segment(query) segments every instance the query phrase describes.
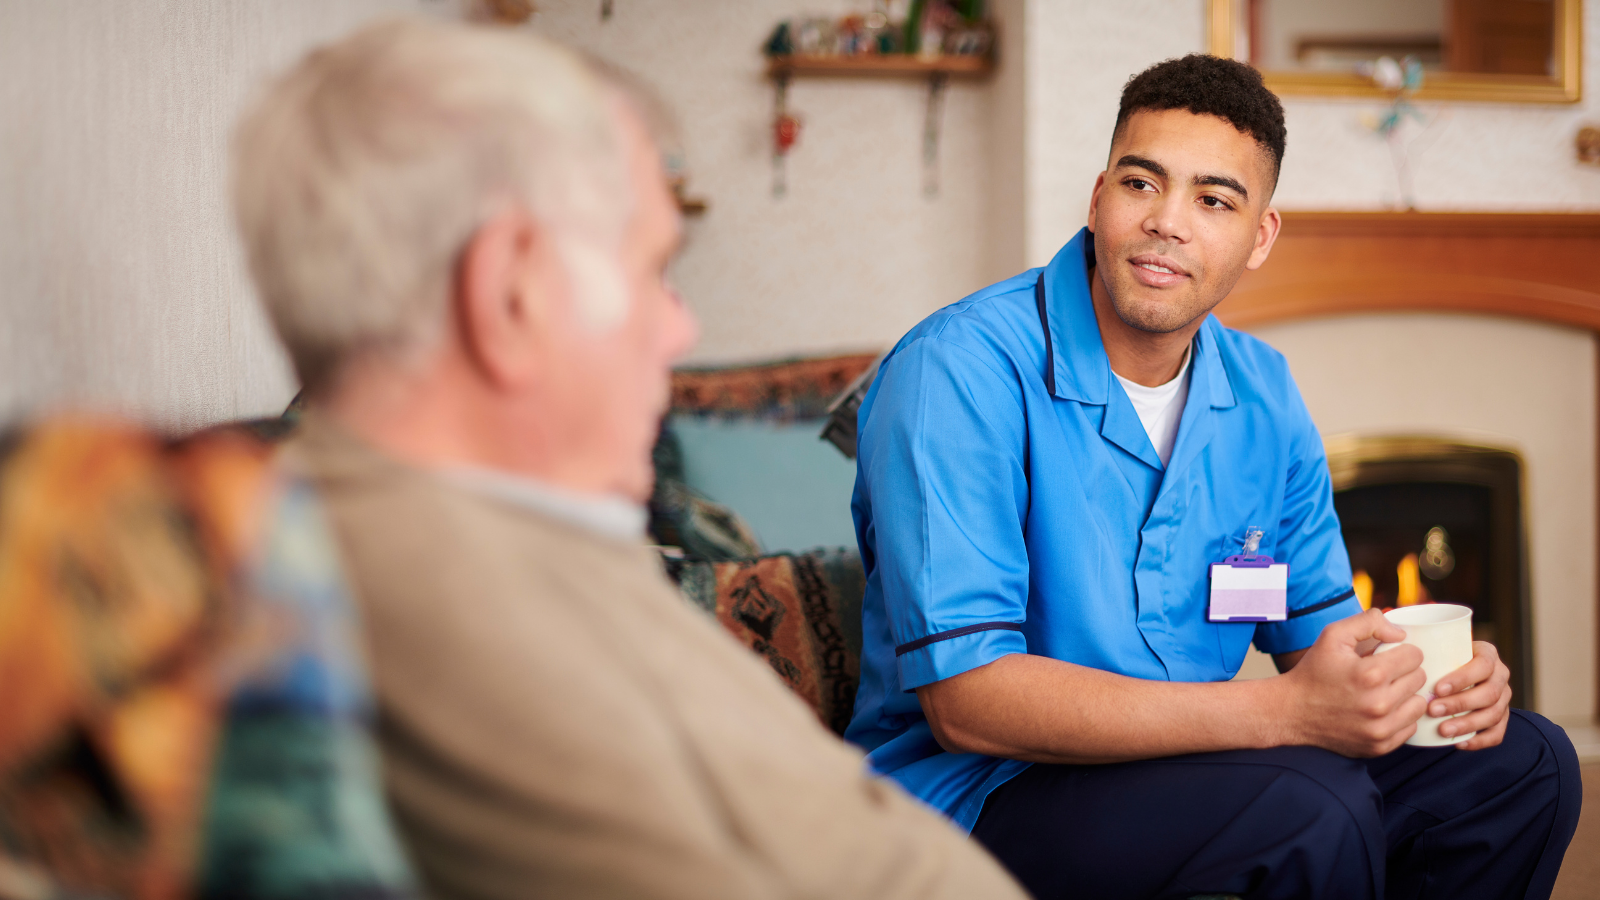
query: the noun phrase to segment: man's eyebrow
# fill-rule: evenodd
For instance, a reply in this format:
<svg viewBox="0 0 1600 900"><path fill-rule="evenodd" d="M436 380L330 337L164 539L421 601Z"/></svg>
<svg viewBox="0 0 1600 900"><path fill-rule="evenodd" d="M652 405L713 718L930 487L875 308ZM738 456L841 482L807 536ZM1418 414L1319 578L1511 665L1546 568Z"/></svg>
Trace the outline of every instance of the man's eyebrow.
<svg viewBox="0 0 1600 900"><path fill-rule="evenodd" d="M1209 174L1197 176L1193 179L1193 184L1225 187L1238 193L1243 199L1248 200L1249 196L1248 191L1242 183L1231 177L1223 175ZM1168 177L1168 172L1160 163L1144 157L1130 154L1122 157L1117 161L1116 168L1141 168L1160 177Z"/></svg>
<svg viewBox="0 0 1600 900"><path fill-rule="evenodd" d="M1236 192L1245 200L1249 199L1248 191L1240 182L1233 178L1223 175L1216 175L1212 174L1196 176L1192 182L1196 185L1207 185L1225 187Z"/></svg>
<svg viewBox="0 0 1600 900"><path fill-rule="evenodd" d="M1159 163L1150 159L1135 155L1125 155L1117 161L1116 168L1132 167L1144 169L1160 177L1167 177L1167 170Z"/></svg>

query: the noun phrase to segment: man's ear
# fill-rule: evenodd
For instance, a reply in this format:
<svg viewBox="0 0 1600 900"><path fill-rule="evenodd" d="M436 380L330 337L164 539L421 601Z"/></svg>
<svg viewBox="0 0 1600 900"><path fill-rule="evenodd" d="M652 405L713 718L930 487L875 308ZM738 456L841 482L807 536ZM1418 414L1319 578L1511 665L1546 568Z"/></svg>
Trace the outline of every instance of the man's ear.
<svg viewBox="0 0 1600 900"><path fill-rule="evenodd" d="M513 206L494 215L482 224L466 245L461 256L453 300L455 316L466 356L491 384L504 389L525 384L535 376L538 361L537 344L548 324L550 293L564 288L559 278L554 278L553 251L547 233L531 215Z"/></svg>
<svg viewBox="0 0 1600 900"><path fill-rule="evenodd" d="M1091 233L1095 233L1098 201L1106 179L1106 172L1102 171L1097 177L1091 196L1086 226Z"/></svg>
<svg viewBox="0 0 1600 900"><path fill-rule="evenodd" d="M1275 207L1270 206L1263 212L1256 234L1256 240L1246 268L1250 270L1256 270L1266 261L1281 227L1281 217Z"/></svg>

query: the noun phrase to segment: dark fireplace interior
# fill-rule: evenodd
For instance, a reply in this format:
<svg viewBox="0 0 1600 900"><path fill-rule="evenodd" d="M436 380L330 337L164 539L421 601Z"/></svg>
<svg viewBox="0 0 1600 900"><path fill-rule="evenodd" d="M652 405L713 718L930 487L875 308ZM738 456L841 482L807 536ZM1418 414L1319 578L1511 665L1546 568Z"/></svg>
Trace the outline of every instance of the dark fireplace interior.
<svg viewBox="0 0 1600 900"><path fill-rule="evenodd" d="M1532 703L1520 459L1510 451L1430 438L1344 438L1329 441L1329 462L1335 489L1335 500L1359 595L1369 605L1384 608L1430 602L1446 602L1472 607L1475 638L1495 643L1510 670L1515 706L1526 707Z"/></svg>
<svg viewBox="0 0 1600 900"><path fill-rule="evenodd" d="M1488 487L1442 483L1410 483L1352 488L1337 494L1335 499L1353 569L1370 577L1369 603L1386 609L1401 605L1402 577L1410 582L1407 596L1417 598L1412 602L1447 602L1472 607L1476 639L1496 641L1495 616L1485 572L1489 550L1491 509Z"/></svg>

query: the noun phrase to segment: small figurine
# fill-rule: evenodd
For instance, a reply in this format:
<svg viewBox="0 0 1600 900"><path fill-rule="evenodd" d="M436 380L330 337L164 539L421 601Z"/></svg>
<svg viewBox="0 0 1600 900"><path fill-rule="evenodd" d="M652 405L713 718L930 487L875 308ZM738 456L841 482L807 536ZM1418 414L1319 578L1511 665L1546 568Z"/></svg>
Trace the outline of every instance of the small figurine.
<svg viewBox="0 0 1600 900"><path fill-rule="evenodd" d="M795 43L797 52L802 55L814 56L821 55L832 55L836 48L836 25L832 19L825 17L807 17L799 21Z"/></svg>
<svg viewBox="0 0 1600 900"><path fill-rule="evenodd" d="M795 51L793 32L789 21L785 20L778 25L764 46L763 53L769 57L779 57L792 55Z"/></svg>

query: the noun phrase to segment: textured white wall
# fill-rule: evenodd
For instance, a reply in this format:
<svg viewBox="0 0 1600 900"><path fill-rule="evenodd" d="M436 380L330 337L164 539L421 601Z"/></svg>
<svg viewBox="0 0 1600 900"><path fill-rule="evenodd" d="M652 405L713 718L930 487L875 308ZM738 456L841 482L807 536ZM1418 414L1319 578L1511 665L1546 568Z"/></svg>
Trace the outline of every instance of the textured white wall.
<svg viewBox="0 0 1600 900"><path fill-rule="evenodd" d="M954 80L946 93L942 134L942 193L932 200L921 193L921 140L927 82L911 79L794 79L789 107L803 118L803 130L788 163L788 196L771 196L771 126L774 88L765 77L761 46L778 21L799 14L836 15L870 8L864 0L797 4L790 0L749 0L735 4L678 0L648 5L620 1L610 22L599 21L597 0L545 0L533 26L630 69L656 85L681 122L693 193L708 198L711 212L688 225L689 242L674 272L680 290L701 321L703 334L696 361L753 360L793 354L880 348L892 343L922 317L991 280L985 227L992 160L986 86Z"/></svg>
<svg viewBox="0 0 1600 900"><path fill-rule="evenodd" d="M1027 161L1028 120L1027 89L1029 78L1029 0L991 0L990 9L999 22L1000 53L997 70L989 88L991 151L989 218L986 239L989 271L986 281L996 281L1028 268L1028 211L1031 207Z"/></svg>
<svg viewBox="0 0 1600 900"><path fill-rule="evenodd" d="M1459 435L1516 450L1524 459L1537 709L1550 717L1588 717L1595 707L1596 559L1596 347L1593 333L1551 325L1490 317L1436 314L1389 314L1320 319L1258 327L1252 331L1284 353L1316 423L1324 435L1419 433Z"/></svg>
<svg viewBox="0 0 1600 900"><path fill-rule="evenodd" d="M158 4L55 0L48 3L0 3L0 216L0 421L34 408L67 403L134 413L176 428L279 410L293 393L293 380L250 291L233 237L224 186L228 132L244 99L261 78L316 44L378 13L420 9L421 0L276 0L271 4L231 0L175 0Z"/></svg>

